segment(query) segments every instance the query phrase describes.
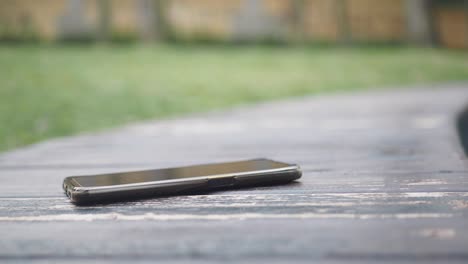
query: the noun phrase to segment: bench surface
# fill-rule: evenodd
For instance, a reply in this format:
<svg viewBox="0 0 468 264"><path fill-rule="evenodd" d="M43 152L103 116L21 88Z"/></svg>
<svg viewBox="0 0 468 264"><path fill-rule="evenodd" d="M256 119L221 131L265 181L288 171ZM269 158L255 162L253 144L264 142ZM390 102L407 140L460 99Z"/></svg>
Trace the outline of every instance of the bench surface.
<svg viewBox="0 0 468 264"><path fill-rule="evenodd" d="M69 262L153 261L184 262L190 259L201 263L222 261L234 262L317 261L335 263L357 260L361 263L379 262L424 263L452 261L466 264L468 260L468 162L462 151L455 128L456 115L468 101L468 84L454 84L420 88L326 96L298 98L173 119L138 123L113 130L50 140L0 155L0 261ZM287 185L215 192L207 195L180 196L90 207L76 207L69 203L61 188L62 179L67 176L158 168L246 159L264 157L300 164L303 170L302 180Z"/></svg>

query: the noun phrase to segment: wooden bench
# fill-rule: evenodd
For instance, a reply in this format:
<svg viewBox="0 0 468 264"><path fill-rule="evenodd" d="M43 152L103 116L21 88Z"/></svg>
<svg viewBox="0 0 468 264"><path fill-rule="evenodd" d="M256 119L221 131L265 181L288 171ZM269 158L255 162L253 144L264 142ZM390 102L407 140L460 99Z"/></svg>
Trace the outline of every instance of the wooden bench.
<svg viewBox="0 0 468 264"><path fill-rule="evenodd" d="M139 123L109 131L51 140L0 155L0 261L88 262L133 261L151 262L157 260L180 262L195 260L203 263L224 261L263 262L320 261L330 263L357 260L361 263L376 262L468 262L468 162L459 142L455 127L457 113L468 101L468 84L455 84L445 86L340 95L299 98L174 119ZM61 184L65 176L155 168L255 158L264 157L301 164L304 174L299 182L281 186L215 192L207 195L182 196L90 207L74 207L62 193Z"/></svg>

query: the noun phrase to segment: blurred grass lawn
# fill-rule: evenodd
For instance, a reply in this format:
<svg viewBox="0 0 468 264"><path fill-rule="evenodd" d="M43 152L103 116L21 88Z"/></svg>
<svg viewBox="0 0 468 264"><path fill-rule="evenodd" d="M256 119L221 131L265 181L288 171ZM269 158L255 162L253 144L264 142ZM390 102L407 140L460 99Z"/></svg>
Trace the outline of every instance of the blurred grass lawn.
<svg viewBox="0 0 468 264"><path fill-rule="evenodd" d="M361 47L357 48L238 46L170 46L166 45L152 46L139 45L117 46L35 46L0 46L0 150L6 150L55 136L67 135L82 131L92 131L133 121L225 107L264 100L336 91L458 80L468 80L468 53L435 49L421 49L402 47Z"/></svg>

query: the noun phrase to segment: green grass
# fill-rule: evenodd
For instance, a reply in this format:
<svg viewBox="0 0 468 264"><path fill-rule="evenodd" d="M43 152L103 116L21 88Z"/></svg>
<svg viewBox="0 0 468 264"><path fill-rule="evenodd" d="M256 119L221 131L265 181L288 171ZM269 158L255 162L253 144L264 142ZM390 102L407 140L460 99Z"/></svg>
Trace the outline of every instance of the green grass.
<svg viewBox="0 0 468 264"><path fill-rule="evenodd" d="M240 104L310 94L349 90L468 79L468 53L434 49L419 49L403 47L363 47L359 48L234 46L147 46L141 45L113 46L98 45L82 46L23 46L0 46L0 147L2 151L52 137L72 134L83 131L93 131L138 120L163 117L191 112L227 107Z"/></svg>

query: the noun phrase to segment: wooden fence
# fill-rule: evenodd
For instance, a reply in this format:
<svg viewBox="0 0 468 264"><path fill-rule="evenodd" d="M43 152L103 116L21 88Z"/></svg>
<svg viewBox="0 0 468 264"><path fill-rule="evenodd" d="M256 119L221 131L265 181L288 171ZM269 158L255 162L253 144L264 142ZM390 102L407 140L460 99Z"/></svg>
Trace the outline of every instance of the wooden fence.
<svg viewBox="0 0 468 264"><path fill-rule="evenodd" d="M433 5L433 1L423 0L239 0L74 0L0 0L0 39L6 40L37 39L51 41L62 38L143 39L152 39L170 37L186 40L220 40L227 41L250 40L262 40L334 42L350 43L355 42L370 42L397 43L416 42L422 44L439 43L447 47L460 48L468 48L468 9L451 5L447 6Z"/></svg>

